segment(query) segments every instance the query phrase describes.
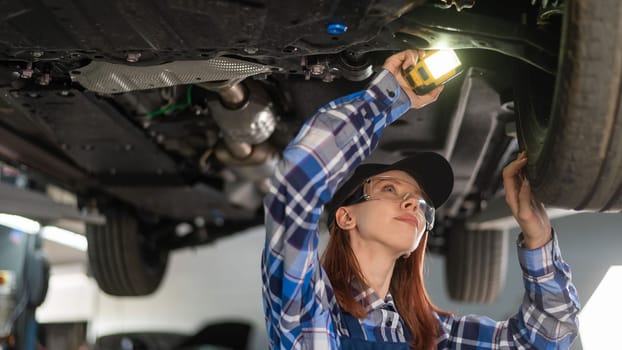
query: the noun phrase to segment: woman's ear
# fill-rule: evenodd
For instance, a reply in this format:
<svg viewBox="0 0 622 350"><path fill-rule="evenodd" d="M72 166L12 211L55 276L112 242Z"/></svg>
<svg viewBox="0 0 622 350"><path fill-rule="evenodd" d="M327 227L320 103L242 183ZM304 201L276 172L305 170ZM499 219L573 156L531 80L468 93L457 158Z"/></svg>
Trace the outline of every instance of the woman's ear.
<svg viewBox="0 0 622 350"><path fill-rule="evenodd" d="M354 228L356 224L356 223L353 217L352 217L348 211L347 207L339 207L336 212L335 215L335 222L338 227L344 230L348 230Z"/></svg>

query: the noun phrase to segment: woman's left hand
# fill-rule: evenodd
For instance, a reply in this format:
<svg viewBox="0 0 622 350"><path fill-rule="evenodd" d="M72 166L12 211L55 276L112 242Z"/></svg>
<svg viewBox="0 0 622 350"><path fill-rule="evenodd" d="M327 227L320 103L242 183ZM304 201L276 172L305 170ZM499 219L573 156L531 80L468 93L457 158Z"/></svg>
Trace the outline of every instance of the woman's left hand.
<svg viewBox="0 0 622 350"><path fill-rule="evenodd" d="M523 170L527 163L527 153L523 151L518 155L517 159L506 166L503 172L503 179L505 191L505 198L515 218L522 230L526 247L530 249L535 249L541 247L550 241L552 229L549 218L542 203L537 200L533 195L528 179L524 175Z"/></svg>
<svg viewBox="0 0 622 350"><path fill-rule="evenodd" d="M408 83L407 83L402 74L402 70L415 65L420 57L425 53L423 51L409 50L405 50L388 57L382 67L394 75L399 85L409 98L411 102L411 108L419 109L437 100L443 89L443 85L437 87L431 91L424 95L416 95Z"/></svg>

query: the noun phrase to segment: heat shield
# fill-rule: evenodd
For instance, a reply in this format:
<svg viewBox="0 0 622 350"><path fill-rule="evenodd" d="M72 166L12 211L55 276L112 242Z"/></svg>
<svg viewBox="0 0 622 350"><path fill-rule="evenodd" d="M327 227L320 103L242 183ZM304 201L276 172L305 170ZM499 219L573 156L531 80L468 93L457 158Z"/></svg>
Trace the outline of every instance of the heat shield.
<svg viewBox="0 0 622 350"><path fill-rule="evenodd" d="M185 84L219 81L238 81L251 76L272 72L275 68L270 66L258 64L228 57L218 57L207 60L195 61L177 61L155 66L137 66L111 63L99 61L94 61L87 65L71 72L71 79L78 82L85 88L92 91L109 94L164 87Z"/></svg>

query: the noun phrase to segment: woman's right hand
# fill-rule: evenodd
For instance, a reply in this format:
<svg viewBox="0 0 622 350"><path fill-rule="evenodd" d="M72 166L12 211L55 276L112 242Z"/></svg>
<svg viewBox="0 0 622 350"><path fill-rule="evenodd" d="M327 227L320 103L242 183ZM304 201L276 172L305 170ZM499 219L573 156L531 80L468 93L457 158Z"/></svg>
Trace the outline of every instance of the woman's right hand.
<svg viewBox="0 0 622 350"><path fill-rule="evenodd" d="M523 232L525 248L533 249L540 248L552 239L552 232L550 220L543 204L536 199L532 192L530 184L524 173L524 170L527 164L527 153L524 151L518 155L517 159L506 166L503 172L503 178L506 200L516 220Z"/></svg>
<svg viewBox="0 0 622 350"><path fill-rule="evenodd" d="M407 68L416 64L419 56L423 54L423 51L411 50L405 50L388 57L382 67L392 73L398 82L403 91L405 91L411 102L411 108L419 109L437 100L443 88L442 85L424 95L416 95L404 78L402 74L402 70Z"/></svg>

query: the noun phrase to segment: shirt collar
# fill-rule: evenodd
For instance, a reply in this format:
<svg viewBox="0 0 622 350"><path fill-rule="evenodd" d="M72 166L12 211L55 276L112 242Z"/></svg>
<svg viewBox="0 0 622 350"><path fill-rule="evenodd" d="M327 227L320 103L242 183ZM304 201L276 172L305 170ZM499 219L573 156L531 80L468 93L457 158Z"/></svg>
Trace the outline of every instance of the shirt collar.
<svg viewBox="0 0 622 350"><path fill-rule="evenodd" d="M390 292L388 292L386 298L382 299L376 292L373 288L369 287L358 282L353 281L351 284L351 288L356 301L365 307L366 312L368 313L374 310L380 309L384 309L393 311L397 311L393 298Z"/></svg>

